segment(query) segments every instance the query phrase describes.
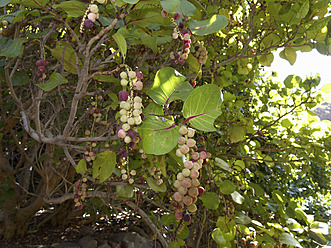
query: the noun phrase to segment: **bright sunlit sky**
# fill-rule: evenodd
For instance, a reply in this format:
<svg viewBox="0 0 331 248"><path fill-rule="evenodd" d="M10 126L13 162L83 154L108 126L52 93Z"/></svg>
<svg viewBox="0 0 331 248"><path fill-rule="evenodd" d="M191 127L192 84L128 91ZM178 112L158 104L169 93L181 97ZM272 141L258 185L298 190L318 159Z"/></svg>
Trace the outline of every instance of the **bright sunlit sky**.
<svg viewBox="0 0 331 248"><path fill-rule="evenodd" d="M289 62L279 57L280 50L274 53L274 60L271 67L264 67L266 71L276 71L278 75L277 81L282 81L289 75L294 74L300 76L303 80L307 76L319 74L321 78L321 82L318 88L321 88L323 84L331 83L331 56L322 55L315 49L310 52L304 53L297 51L297 57L296 61L292 67Z"/></svg>

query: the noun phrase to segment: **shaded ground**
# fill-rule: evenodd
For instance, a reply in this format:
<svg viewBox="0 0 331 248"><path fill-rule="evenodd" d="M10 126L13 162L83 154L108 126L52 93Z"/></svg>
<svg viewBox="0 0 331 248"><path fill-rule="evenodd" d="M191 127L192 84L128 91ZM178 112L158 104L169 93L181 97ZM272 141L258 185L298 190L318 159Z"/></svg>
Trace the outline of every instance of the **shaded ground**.
<svg viewBox="0 0 331 248"><path fill-rule="evenodd" d="M29 228L29 233L23 237L6 242L0 240L0 248L30 248L55 247L64 241L75 242L84 237L91 236L96 239L107 243L111 235L121 232L129 230L129 225L132 230L136 232L140 223L139 219L134 220L132 217L128 219L123 218L121 219L109 220L108 218L100 217L96 219L98 220L85 218L78 218L70 222L69 227L55 227L47 223L45 224L37 230L35 226L44 218L37 216Z"/></svg>

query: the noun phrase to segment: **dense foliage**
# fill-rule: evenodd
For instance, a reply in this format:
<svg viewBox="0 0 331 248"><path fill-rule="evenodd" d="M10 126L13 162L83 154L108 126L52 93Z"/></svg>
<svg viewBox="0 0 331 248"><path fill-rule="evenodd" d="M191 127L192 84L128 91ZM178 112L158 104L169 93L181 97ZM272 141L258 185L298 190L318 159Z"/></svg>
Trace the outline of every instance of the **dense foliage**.
<svg viewBox="0 0 331 248"><path fill-rule="evenodd" d="M0 58L1 101L0 134L0 207L2 211L0 233L6 240L25 233L34 214L47 205L55 205L51 220L55 224L64 224L74 214L106 215L110 218L122 211L134 210L150 228L162 247L317 247L330 242L331 189L330 176L331 146L330 121L321 122L311 109L323 101L321 94L315 92L320 80L319 76L303 79L290 73L283 83L273 76L263 74L263 67L270 66L274 58L273 51L282 48L280 55L286 63L295 64L297 51L308 52L315 48L323 55L330 55L331 17L328 12L329 1L323 0L227 0L223 1L195 0L99 0L94 2L75 0L0 0L1 17ZM330 93L330 83L321 89Z"/></svg>

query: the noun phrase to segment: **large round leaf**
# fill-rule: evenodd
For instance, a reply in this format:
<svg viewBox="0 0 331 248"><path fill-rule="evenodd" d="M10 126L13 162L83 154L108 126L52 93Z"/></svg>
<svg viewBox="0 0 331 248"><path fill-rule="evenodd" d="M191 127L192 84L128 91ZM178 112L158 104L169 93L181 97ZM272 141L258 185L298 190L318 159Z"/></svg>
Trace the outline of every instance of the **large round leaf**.
<svg viewBox="0 0 331 248"><path fill-rule="evenodd" d="M189 28L191 29L193 34L203 36L201 35L206 35L218 32L222 29L227 26L228 22L227 18L225 16L221 15L216 15L216 14L206 20L200 21L199 21L192 19L191 20L189 24Z"/></svg>
<svg viewBox="0 0 331 248"><path fill-rule="evenodd" d="M222 99L222 94L218 86L214 85L205 85L198 88L191 92L191 93L185 102L183 108L183 113L184 117L188 119L191 125L195 128L202 131L216 131L213 124L215 119L222 113L221 109Z"/></svg>
<svg viewBox="0 0 331 248"><path fill-rule="evenodd" d="M157 104L164 105L169 103L175 100L185 100L193 89L191 85L187 82L185 82L186 78L174 69L170 67L164 67L158 71L155 77L154 82L151 88L146 92Z"/></svg>
<svg viewBox="0 0 331 248"><path fill-rule="evenodd" d="M172 126L172 124L159 118L155 116L147 116L142 125L138 129L139 134L142 140L142 144L144 152L148 154L152 154L159 155L165 154L171 151L177 144L177 139L181 136L179 133L179 127Z"/></svg>

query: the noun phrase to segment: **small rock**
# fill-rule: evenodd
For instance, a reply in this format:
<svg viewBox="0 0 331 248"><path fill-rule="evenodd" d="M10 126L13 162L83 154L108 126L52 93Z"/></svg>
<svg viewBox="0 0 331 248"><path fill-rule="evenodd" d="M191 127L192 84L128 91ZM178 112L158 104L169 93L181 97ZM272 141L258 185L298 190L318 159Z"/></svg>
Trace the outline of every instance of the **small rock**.
<svg viewBox="0 0 331 248"><path fill-rule="evenodd" d="M89 236L86 236L82 238L78 241L78 244L83 248L96 248L98 247L97 242L98 241L93 238Z"/></svg>
<svg viewBox="0 0 331 248"><path fill-rule="evenodd" d="M153 248L154 246L154 242L151 240L141 236L138 233L134 232L128 232L126 233L120 233L112 235L109 240L113 242L120 243L124 244L124 248Z"/></svg>
<svg viewBox="0 0 331 248"><path fill-rule="evenodd" d="M79 244L72 242L62 242L57 246L54 248L82 248Z"/></svg>

